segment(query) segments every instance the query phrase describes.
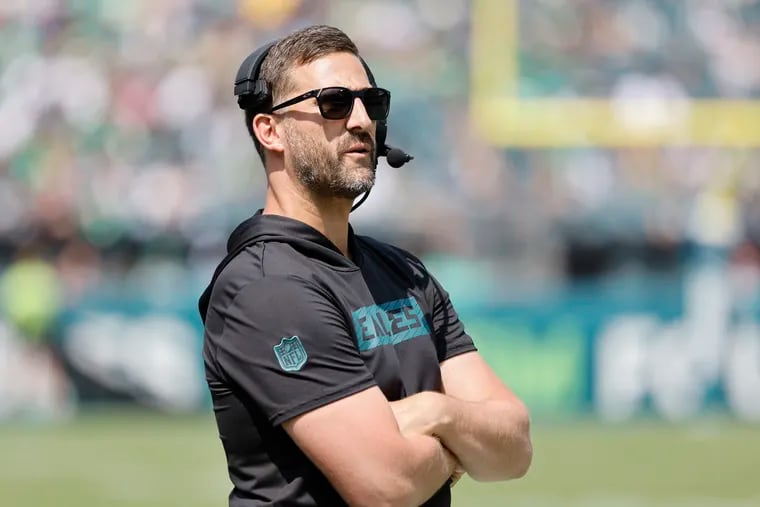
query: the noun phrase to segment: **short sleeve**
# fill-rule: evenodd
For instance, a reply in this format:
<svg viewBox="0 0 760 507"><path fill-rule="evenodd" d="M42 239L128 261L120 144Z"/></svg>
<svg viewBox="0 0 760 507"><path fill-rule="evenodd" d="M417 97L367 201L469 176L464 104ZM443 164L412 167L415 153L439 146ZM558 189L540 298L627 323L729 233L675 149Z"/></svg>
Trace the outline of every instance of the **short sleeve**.
<svg viewBox="0 0 760 507"><path fill-rule="evenodd" d="M250 283L242 289L223 313L225 325L215 344L215 359L222 373L232 385L242 390L263 412L273 425L278 425L291 418L375 385L372 375L367 369L346 326L345 318L328 293L309 282L295 277L266 277Z"/></svg>
<svg viewBox="0 0 760 507"><path fill-rule="evenodd" d="M427 289L428 298L431 302L432 312L432 322L439 362L463 353L477 350L472 339L468 334L454 307L448 294L441 284L432 275L428 274L430 282Z"/></svg>

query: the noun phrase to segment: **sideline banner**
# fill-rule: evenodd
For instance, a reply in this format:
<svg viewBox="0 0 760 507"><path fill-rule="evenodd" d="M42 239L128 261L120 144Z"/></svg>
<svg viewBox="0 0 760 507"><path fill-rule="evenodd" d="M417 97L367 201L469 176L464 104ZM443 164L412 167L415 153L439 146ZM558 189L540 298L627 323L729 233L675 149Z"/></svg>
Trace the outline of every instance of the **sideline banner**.
<svg viewBox="0 0 760 507"><path fill-rule="evenodd" d="M705 266L690 272L679 284L635 283L629 287L623 284L586 291L575 289L560 297L517 308L505 308L482 311L471 309L462 316L485 358L537 414L555 415L591 412L606 420L617 421L648 415L678 421L716 412L728 412L743 420L760 421L760 328L757 296L737 291L724 268Z"/></svg>
<svg viewBox="0 0 760 507"><path fill-rule="evenodd" d="M698 267L675 280L637 278L608 280L590 287L574 286L563 292L548 294L526 301L487 306L455 292L451 295L462 319L487 362L525 400L535 417L545 419L592 415L611 422L646 417L678 421L715 413L729 414L746 421L760 421L760 294L720 265ZM0 325L0 383L0 419L31 415L59 414L105 402L126 402L165 411L188 412L209 408L201 355L202 329L192 298L178 299L169 307L97 297L60 318L55 340L46 348L30 343L7 323Z"/></svg>

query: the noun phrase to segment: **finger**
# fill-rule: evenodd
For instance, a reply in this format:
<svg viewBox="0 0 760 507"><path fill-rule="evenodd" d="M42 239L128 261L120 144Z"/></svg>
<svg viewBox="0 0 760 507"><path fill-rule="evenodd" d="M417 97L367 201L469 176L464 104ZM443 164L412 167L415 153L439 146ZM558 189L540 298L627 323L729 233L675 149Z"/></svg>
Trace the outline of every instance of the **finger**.
<svg viewBox="0 0 760 507"><path fill-rule="evenodd" d="M457 468L454 472L450 478L450 487L454 487L454 486L461 478L464 474L464 470Z"/></svg>

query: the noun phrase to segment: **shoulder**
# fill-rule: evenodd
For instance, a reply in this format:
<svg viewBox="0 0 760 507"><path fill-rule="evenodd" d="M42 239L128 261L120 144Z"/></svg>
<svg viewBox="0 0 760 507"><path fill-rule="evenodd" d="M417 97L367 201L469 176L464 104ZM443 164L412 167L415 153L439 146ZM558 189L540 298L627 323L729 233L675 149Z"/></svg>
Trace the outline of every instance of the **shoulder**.
<svg viewBox="0 0 760 507"><path fill-rule="evenodd" d="M383 242L371 237L356 235L357 240L364 250L370 252L384 260L391 263L398 269L402 269L405 273L418 279L426 279L430 277L428 271L423 262L417 256L406 250L391 244Z"/></svg>
<svg viewBox="0 0 760 507"><path fill-rule="evenodd" d="M369 252L376 258L385 264L388 269L411 281L418 289L422 290L428 299L435 302L449 298L448 294L434 274L430 272L423 261L414 254L404 249L367 236L356 236L365 252Z"/></svg>
<svg viewBox="0 0 760 507"><path fill-rule="evenodd" d="M275 243L255 243L238 254L224 268L214 284L211 295L207 319L220 325L230 316L234 309L246 311L259 311L262 301L284 303L307 298L314 299L317 295L322 298L327 296L312 279L308 270L298 262L295 255L288 255L289 246ZM211 325L212 330L218 326Z"/></svg>

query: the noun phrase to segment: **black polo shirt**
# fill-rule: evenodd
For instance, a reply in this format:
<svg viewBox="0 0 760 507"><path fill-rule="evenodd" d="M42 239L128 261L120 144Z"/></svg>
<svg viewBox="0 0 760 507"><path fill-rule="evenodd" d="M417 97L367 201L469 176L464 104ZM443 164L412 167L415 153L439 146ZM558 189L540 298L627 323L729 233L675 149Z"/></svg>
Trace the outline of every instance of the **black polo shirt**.
<svg viewBox="0 0 760 507"><path fill-rule="evenodd" d="M281 428L282 422L377 384L390 402L426 390L441 391L440 361L475 349L443 288L427 271L420 260L405 251L350 231L349 244L352 260L345 257L329 239L313 228L292 218L258 213L235 229L227 251L240 251L217 271L214 284L200 305L205 324L203 357L218 427L234 488L230 495L230 507L277 506L333 506L345 504L330 483ZM445 485L424 505L449 507L451 500L449 486Z"/></svg>

